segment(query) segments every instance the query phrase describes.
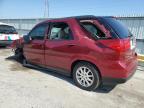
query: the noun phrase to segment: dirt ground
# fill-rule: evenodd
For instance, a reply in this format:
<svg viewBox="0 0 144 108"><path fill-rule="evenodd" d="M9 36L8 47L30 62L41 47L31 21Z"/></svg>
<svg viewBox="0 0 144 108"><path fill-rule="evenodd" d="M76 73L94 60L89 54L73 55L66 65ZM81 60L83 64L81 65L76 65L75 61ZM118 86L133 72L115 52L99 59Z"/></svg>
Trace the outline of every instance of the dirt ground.
<svg viewBox="0 0 144 108"><path fill-rule="evenodd" d="M0 50L0 108L144 108L144 67L140 66L139 66L137 71L135 75L126 83L124 84L118 85L115 87L108 87L102 88L93 92L90 92L82 90L75 86L71 78L52 72L38 69L33 69L22 67L20 63L14 60L13 54L10 49L6 49L2 48Z"/></svg>

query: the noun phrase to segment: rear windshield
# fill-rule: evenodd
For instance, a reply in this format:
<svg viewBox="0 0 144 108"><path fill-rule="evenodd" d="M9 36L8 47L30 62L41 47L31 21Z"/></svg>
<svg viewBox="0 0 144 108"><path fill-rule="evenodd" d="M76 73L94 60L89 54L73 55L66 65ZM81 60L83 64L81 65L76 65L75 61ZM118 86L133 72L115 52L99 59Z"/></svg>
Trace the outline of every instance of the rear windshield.
<svg viewBox="0 0 144 108"><path fill-rule="evenodd" d="M129 30L125 25L116 19L114 18L103 18L106 23L112 28L110 29L114 29L113 30L117 35L119 38L127 38L132 36L131 32Z"/></svg>
<svg viewBox="0 0 144 108"><path fill-rule="evenodd" d="M0 33L7 34L13 34L17 33L15 28L12 26L4 25L0 25Z"/></svg>

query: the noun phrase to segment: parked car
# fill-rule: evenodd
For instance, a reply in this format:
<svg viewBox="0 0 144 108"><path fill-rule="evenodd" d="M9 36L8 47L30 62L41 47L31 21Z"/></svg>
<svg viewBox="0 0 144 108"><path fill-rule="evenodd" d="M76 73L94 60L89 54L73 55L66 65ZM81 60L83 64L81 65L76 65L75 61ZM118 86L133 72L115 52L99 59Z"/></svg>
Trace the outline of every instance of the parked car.
<svg viewBox="0 0 144 108"><path fill-rule="evenodd" d="M6 46L10 45L13 41L19 39L19 36L15 28L12 26L8 24L2 23L0 23L0 46Z"/></svg>
<svg viewBox="0 0 144 108"><path fill-rule="evenodd" d="M126 82L135 72L137 67L137 55L135 51L135 39L127 27L126 27L114 17L107 17L85 16L76 16L78 17L61 18L57 19L53 19L42 22L34 27L27 36L24 36L24 38L14 43L13 46L17 46L15 52L17 54L21 55L23 62L24 67L29 65L29 64L46 68L54 70L61 73L72 77L76 85L81 88L85 90L93 90L97 88L101 85L110 84L117 84ZM15 44L18 43L18 45Z"/></svg>

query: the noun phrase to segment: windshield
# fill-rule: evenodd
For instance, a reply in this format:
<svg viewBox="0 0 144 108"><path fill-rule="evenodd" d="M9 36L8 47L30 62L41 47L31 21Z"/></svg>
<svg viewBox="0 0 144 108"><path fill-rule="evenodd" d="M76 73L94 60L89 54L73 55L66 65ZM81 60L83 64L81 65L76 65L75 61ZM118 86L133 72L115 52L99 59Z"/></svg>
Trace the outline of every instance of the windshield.
<svg viewBox="0 0 144 108"><path fill-rule="evenodd" d="M0 33L7 34L13 34L17 33L15 28L12 26L4 25L0 25Z"/></svg>
<svg viewBox="0 0 144 108"><path fill-rule="evenodd" d="M107 18L103 18L106 24L107 23L109 25L112 30L116 33L119 38L124 39L122 38L127 38L133 35L131 33L129 30L126 26L115 18L109 18L111 17Z"/></svg>

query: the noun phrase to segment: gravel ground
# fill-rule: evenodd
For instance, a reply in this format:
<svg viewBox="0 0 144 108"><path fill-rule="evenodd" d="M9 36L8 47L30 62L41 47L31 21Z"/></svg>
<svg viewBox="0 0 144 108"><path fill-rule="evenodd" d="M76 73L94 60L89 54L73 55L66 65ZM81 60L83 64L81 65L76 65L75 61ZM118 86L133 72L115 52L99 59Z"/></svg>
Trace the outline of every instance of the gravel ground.
<svg viewBox="0 0 144 108"><path fill-rule="evenodd" d="M106 87L96 91L92 92L85 91L80 89L73 84L72 79L56 73L48 71L37 69L33 69L22 67L21 64L15 61L12 56L13 54L10 49L2 49L1 47L0 52L0 108L143 108L144 106L144 72L143 67L139 67L139 68L136 73L127 83L113 87Z"/></svg>

